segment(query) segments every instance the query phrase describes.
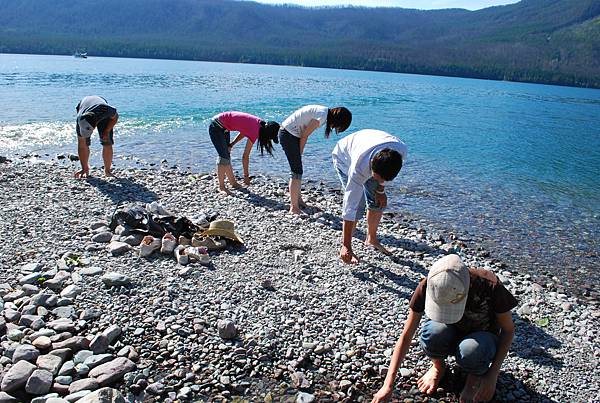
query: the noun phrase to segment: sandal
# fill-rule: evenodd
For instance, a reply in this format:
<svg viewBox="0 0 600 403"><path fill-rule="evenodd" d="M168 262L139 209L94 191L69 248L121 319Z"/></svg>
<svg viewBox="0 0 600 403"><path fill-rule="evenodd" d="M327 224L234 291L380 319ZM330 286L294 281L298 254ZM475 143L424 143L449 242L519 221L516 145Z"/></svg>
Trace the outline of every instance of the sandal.
<svg viewBox="0 0 600 403"><path fill-rule="evenodd" d="M205 247L189 247L187 249L186 247L186 252L190 259L199 263L202 265L209 265L210 263L210 258Z"/></svg>

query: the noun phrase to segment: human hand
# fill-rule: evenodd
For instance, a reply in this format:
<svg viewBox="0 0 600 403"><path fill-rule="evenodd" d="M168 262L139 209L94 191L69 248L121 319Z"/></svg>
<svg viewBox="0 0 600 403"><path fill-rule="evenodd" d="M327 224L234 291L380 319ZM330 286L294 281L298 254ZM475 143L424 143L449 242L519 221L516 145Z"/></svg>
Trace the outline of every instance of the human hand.
<svg viewBox="0 0 600 403"><path fill-rule="evenodd" d="M377 190L375 193L375 200L379 208L385 208L387 205L387 195L384 193L379 193Z"/></svg>
<svg viewBox="0 0 600 403"><path fill-rule="evenodd" d="M355 264L359 262L359 260L352 250L344 245L342 245L340 249L340 251L339 255L341 259L344 263L348 263Z"/></svg>
<svg viewBox="0 0 600 403"><path fill-rule="evenodd" d="M393 390L391 387L384 385L373 397L371 403L383 403L388 401L391 396Z"/></svg>
<svg viewBox="0 0 600 403"><path fill-rule="evenodd" d="M74 175L75 178L80 179L89 178L90 174L89 173L89 169L82 169L82 170L75 172Z"/></svg>
<svg viewBox="0 0 600 403"><path fill-rule="evenodd" d="M474 397L473 402L487 402L491 400L495 394L498 375L494 373L490 373L493 371L487 371L489 372L482 376L480 382L479 387Z"/></svg>

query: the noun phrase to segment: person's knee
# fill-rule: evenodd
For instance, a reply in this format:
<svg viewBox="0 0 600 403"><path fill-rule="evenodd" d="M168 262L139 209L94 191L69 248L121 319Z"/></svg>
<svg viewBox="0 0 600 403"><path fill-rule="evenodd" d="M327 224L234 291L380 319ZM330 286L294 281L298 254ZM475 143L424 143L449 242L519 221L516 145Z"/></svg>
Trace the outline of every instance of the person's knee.
<svg viewBox="0 0 600 403"><path fill-rule="evenodd" d="M217 160L217 164L223 166L227 166L231 165L231 160L226 158L220 157Z"/></svg>
<svg viewBox="0 0 600 403"><path fill-rule="evenodd" d="M456 336L456 331L448 325L430 320L424 325L420 338L420 343L422 348L428 356L435 358L444 358L451 353L455 344Z"/></svg>
<svg viewBox="0 0 600 403"><path fill-rule="evenodd" d="M459 344L456 356L457 364L467 372L477 375L481 375L488 371L491 362L495 355L495 346L487 344L473 338L466 338Z"/></svg>

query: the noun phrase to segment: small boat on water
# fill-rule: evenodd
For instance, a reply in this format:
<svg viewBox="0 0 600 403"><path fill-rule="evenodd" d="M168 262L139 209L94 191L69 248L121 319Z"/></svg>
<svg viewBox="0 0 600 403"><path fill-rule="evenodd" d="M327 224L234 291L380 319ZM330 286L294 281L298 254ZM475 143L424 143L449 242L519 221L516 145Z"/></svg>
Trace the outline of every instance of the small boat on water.
<svg viewBox="0 0 600 403"><path fill-rule="evenodd" d="M87 58L87 52L75 52L74 57L77 58Z"/></svg>

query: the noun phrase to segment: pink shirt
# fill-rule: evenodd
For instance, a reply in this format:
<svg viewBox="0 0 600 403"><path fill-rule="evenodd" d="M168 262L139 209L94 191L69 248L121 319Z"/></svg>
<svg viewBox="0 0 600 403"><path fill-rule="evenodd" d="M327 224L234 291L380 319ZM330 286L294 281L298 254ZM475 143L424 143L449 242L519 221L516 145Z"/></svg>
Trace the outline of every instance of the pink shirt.
<svg viewBox="0 0 600 403"><path fill-rule="evenodd" d="M229 112L224 112L216 116L220 124L226 129L230 131L237 131L254 143L258 139L261 119L253 115L247 113L234 111L227 111Z"/></svg>

